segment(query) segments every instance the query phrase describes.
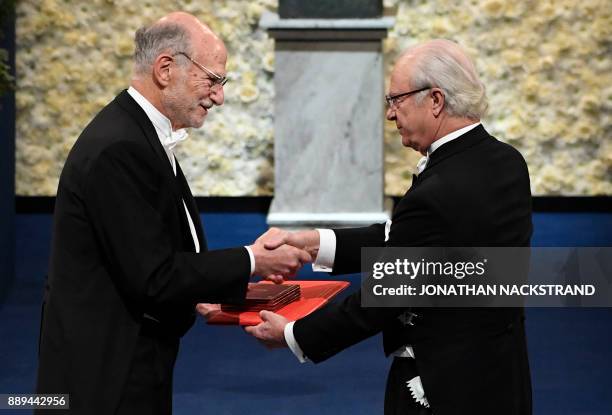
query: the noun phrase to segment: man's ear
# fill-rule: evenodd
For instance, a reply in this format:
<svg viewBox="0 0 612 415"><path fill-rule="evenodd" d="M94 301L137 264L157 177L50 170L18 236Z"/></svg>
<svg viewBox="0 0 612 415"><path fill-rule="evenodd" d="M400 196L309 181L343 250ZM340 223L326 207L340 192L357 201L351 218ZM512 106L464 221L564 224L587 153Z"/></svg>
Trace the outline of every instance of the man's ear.
<svg viewBox="0 0 612 415"><path fill-rule="evenodd" d="M171 76L171 67L173 60L172 56L165 54L159 54L155 60L153 66L153 75L154 81L162 87L165 87L169 84Z"/></svg>
<svg viewBox="0 0 612 415"><path fill-rule="evenodd" d="M444 107L445 103L445 96L442 90L438 88L433 88L431 93L432 101L432 112L435 118L439 117Z"/></svg>

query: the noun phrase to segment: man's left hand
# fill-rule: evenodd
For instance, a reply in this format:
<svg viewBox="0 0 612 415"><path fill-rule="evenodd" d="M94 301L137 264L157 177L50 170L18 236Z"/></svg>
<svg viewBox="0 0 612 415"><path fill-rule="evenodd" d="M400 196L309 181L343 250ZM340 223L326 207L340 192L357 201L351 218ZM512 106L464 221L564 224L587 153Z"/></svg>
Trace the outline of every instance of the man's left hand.
<svg viewBox="0 0 612 415"><path fill-rule="evenodd" d="M284 335L284 329L289 320L278 314L264 310L259 313L263 322L255 326L250 326L245 328L245 331L255 337L268 348L277 348L288 347Z"/></svg>
<svg viewBox="0 0 612 415"><path fill-rule="evenodd" d="M208 320L213 317L217 314L221 312L221 305L219 304L203 303L198 303L196 306L196 311L206 320Z"/></svg>

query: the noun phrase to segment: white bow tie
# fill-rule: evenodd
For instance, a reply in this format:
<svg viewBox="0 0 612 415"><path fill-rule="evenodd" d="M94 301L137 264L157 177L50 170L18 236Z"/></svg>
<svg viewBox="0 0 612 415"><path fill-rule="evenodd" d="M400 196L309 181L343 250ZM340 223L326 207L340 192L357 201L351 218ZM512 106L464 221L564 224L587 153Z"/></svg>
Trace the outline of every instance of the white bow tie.
<svg viewBox="0 0 612 415"><path fill-rule="evenodd" d="M418 175L426 168L428 161L429 155L422 157L418 162L416 167L417 171L416 175L417 174Z"/></svg>
<svg viewBox="0 0 612 415"><path fill-rule="evenodd" d="M162 144L166 149L172 150L178 143L187 139L188 134L186 129L180 129L175 131L171 131L171 135L166 137L162 140Z"/></svg>

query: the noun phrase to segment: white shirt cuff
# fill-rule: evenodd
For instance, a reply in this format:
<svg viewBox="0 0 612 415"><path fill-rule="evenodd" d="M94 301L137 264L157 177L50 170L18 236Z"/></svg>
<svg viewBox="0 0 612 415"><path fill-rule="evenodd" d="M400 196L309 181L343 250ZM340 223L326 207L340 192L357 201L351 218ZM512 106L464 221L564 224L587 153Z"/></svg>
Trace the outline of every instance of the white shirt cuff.
<svg viewBox="0 0 612 415"><path fill-rule="evenodd" d="M250 261L250 274L252 277L255 271L255 258L251 248L249 246L245 246L246 249L249 255Z"/></svg>
<svg viewBox="0 0 612 415"><path fill-rule="evenodd" d="M290 322L285 325L284 332L285 341L286 341L290 349L300 362L300 363L304 363L308 361L308 358L304 354L296 340L293 333L293 327L295 322Z"/></svg>
<svg viewBox="0 0 612 415"><path fill-rule="evenodd" d="M320 242L317 256L312 266L313 272L331 272L334 264L336 247L336 237L334 232L330 229L316 229L319 233Z"/></svg>

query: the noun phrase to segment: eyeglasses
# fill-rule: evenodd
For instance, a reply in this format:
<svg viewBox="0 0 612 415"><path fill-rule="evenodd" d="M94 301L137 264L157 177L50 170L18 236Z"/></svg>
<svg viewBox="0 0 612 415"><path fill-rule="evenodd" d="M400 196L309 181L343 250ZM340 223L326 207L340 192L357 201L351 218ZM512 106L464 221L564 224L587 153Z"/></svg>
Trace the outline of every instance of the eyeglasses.
<svg viewBox="0 0 612 415"><path fill-rule="evenodd" d="M227 77L219 75L193 59L185 52L176 52L173 56L179 55L183 55L199 68L208 74L212 83L211 88L217 85L224 86L228 81Z"/></svg>
<svg viewBox="0 0 612 415"><path fill-rule="evenodd" d="M386 95L385 98L388 108L394 109L394 110L398 108L399 104L403 101L401 98L409 97L408 96L433 88L429 86L420 89L398 94L392 95Z"/></svg>

